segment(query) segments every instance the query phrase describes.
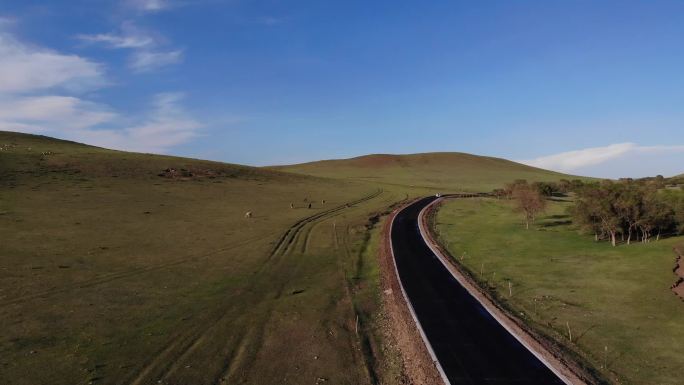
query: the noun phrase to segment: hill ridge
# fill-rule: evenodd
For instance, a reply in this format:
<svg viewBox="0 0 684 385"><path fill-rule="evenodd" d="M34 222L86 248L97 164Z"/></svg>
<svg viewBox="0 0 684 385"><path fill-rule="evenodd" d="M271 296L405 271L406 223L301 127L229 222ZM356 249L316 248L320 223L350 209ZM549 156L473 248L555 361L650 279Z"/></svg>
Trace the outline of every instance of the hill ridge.
<svg viewBox="0 0 684 385"><path fill-rule="evenodd" d="M343 159L331 159L288 165L271 166L266 168L321 177L352 179L371 181L388 184L411 186L421 186L430 188L476 190L491 190L515 179L527 179L531 181L549 181L567 179L585 178L542 169L493 156L483 156L461 152L430 152L426 153L400 154L372 154Z"/></svg>

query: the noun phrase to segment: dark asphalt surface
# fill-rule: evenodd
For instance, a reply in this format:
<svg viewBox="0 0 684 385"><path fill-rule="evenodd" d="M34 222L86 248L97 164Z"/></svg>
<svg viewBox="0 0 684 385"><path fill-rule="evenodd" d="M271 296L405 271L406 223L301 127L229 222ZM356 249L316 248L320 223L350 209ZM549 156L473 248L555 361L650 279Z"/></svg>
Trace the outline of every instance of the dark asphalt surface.
<svg viewBox="0 0 684 385"><path fill-rule="evenodd" d="M426 245L419 231L417 218L420 211L436 198L429 197L418 201L397 214L391 232L394 254L400 278L411 303L429 341L451 384L564 384L561 380L501 326L456 280Z"/></svg>

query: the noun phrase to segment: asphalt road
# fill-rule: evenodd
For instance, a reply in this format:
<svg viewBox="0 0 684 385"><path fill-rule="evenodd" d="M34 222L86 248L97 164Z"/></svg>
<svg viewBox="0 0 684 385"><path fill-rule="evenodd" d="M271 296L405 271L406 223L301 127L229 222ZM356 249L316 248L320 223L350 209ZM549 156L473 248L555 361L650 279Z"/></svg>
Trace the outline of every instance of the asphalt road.
<svg viewBox="0 0 684 385"><path fill-rule="evenodd" d="M418 229L418 216L420 211L436 198L428 197L408 206L396 215L391 231L392 243L399 276L418 319L445 373L451 384L564 384L559 378L501 326L458 282L442 264L425 243Z"/></svg>

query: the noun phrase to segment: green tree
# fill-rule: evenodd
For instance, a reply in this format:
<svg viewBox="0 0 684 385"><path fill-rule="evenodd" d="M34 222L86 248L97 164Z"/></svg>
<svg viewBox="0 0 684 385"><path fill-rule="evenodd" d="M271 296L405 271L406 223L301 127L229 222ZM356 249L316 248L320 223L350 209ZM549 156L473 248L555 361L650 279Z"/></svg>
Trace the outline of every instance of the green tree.
<svg viewBox="0 0 684 385"><path fill-rule="evenodd" d="M620 213L615 203L619 195L620 187L610 181L606 181L598 185L589 185L579 190L576 206L577 208L574 212L578 217L574 218L586 226L588 225L595 230L595 235L598 240L599 231L608 235L613 246L617 246L617 236L622 230L622 222Z"/></svg>
<svg viewBox="0 0 684 385"><path fill-rule="evenodd" d="M649 242L654 232L657 231L656 240L659 240L662 230L666 229L672 225L674 221L674 214L672 209L664 200L655 189L648 189L643 196L643 212L638 224L642 232L642 242Z"/></svg>
<svg viewBox="0 0 684 385"><path fill-rule="evenodd" d="M538 189L525 183L520 183L513 187L512 196L516 204L516 209L524 214L524 217L526 229L529 229L530 223L535 221L537 215L546 208L546 201Z"/></svg>
<svg viewBox="0 0 684 385"><path fill-rule="evenodd" d="M632 237L634 233L638 228L639 221L643 213L642 195L643 195L640 187L631 181L620 184L620 190L617 195L614 203L615 209L623 224L623 234L627 232L627 237L626 241L628 245L631 244Z"/></svg>

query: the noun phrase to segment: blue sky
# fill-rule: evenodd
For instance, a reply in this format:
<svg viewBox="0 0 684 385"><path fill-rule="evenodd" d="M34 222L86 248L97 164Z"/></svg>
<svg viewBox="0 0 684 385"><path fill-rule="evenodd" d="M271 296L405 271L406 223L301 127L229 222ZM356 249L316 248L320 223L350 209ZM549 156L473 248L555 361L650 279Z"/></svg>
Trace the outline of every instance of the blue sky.
<svg viewBox="0 0 684 385"><path fill-rule="evenodd" d="M254 165L276 164L377 153L458 151L503 157L549 168L586 175L613 177L684 173L684 1L437 1L433 2L369 1L106 0L38 1L24 0L0 2L0 129L39 133L119 149L173 154Z"/></svg>

